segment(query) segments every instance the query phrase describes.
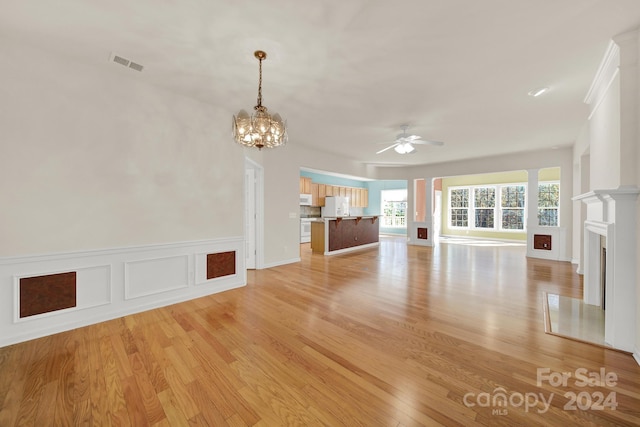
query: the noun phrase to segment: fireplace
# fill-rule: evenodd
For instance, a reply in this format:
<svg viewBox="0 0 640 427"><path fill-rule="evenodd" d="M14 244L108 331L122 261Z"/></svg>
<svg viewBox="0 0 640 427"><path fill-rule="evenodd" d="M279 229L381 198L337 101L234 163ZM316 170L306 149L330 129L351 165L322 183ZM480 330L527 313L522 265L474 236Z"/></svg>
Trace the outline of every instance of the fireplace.
<svg viewBox="0 0 640 427"><path fill-rule="evenodd" d="M606 311L606 239L603 237L601 237L601 245L600 268L601 272L600 277L600 284L601 304L601 308Z"/></svg>
<svg viewBox="0 0 640 427"><path fill-rule="evenodd" d="M584 223L584 257L582 269L584 273L583 299L585 303L602 307L605 312L605 343L615 348L632 352L634 348L636 329L636 230L636 199L640 191L634 187L622 187L611 190L597 190L575 197L587 205L587 217Z"/></svg>

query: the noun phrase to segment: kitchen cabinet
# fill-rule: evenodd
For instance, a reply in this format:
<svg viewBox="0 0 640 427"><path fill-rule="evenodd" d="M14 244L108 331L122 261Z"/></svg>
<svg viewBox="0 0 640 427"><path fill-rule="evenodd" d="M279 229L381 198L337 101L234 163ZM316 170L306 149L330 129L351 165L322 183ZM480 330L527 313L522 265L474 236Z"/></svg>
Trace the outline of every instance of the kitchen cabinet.
<svg viewBox="0 0 640 427"><path fill-rule="evenodd" d="M356 197L358 202L358 206L361 207L368 207L368 190L364 188L361 188L357 189L357 195Z"/></svg>
<svg viewBox="0 0 640 427"><path fill-rule="evenodd" d="M326 191L327 185L325 184L316 184L317 186L318 195L317 200L317 206L325 206Z"/></svg>
<svg viewBox="0 0 640 427"><path fill-rule="evenodd" d="M312 179L307 177L300 177L300 194L311 194L311 189Z"/></svg>
<svg viewBox="0 0 640 427"><path fill-rule="evenodd" d="M311 183L311 192L310 192L312 196L312 206L321 206L319 202L319 184Z"/></svg>
<svg viewBox="0 0 640 427"><path fill-rule="evenodd" d="M312 206L325 206L326 197L337 196L349 197L351 207L368 207L368 190L364 188L339 186L324 184L313 183L311 178L305 177L300 177L300 194L312 194Z"/></svg>

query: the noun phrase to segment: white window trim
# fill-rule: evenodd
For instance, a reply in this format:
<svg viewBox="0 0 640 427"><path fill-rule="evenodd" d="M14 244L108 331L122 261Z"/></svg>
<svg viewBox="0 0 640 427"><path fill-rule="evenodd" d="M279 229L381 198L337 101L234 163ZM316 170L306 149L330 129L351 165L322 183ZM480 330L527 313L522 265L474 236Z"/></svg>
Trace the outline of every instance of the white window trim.
<svg viewBox="0 0 640 427"><path fill-rule="evenodd" d="M386 190L381 190L381 220L381 228L390 229L399 229L397 230L407 229L408 214L407 211L408 205L407 196L408 192L407 189L390 189ZM404 202L406 204L405 209L404 221L404 225L388 225L384 224L386 221L387 216L384 215L384 204L385 200L382 193L386 191L391 192L397 192L404 191L405 193L403 196L402 200L387 200L387 202L400 203ZM393 222L396 217L395 215L391 217Z"/></svg>
<svg viewBox="0 0 640 427"><path fill-rule="evenodd" d="M517 233L519 234L526 233L527 215L527 200L528 188L526 182L517 182L513 183L487 184L452 186L448 188L447 222L450 229L484 232ZM501 200L502 188L511 186L525 186L525 206L517 209L523 209L523 229L502 229L502 211ZM496 202L494 208L494 228L475 227L475 203L474 188L495 188L495 198ZM465 209L463 208L451 208L451 190L467 189L469 198L467 210L468 226L453 226L451 214L452 209ZM541 182L541 184L545 183L555 183L555 181L550 182Z"/></svg>
<svg viewBox="0 0 640 427"><path fill-rule="evenodd" d="M558 206L555 208L557 212L557 225L554 226L550 225L540 225L538 222L537 215L538 211L541 207L536 205L536 220L537 226L542 227L558 227L561 223L561 216L560 201L562 196L560 192L560 180L553 180L551 181L539 181L537 185L545 185L554 184L558 185ZM544 209L555 209L553 208L541 208Z"/></svg>

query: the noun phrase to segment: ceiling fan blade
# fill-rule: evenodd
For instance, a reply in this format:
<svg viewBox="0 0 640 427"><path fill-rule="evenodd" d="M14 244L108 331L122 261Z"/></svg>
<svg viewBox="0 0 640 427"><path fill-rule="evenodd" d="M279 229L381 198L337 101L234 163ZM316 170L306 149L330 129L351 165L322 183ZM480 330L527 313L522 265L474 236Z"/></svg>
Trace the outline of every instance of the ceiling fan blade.
<svg viewBox="0 0 640 427"><path fill-rule="evenodd" d="M444 145L444 143L440 141L424 140L416 140L411 142L412 144L427 145L431 145L440 146Z"/></svg>
<svg viewBox="0 0 640 427"><path fill-rule="evenodd" d="M393 148L399 144L397 143L395 143L375 153L378 154L382 153L388 150Z"/></svg>

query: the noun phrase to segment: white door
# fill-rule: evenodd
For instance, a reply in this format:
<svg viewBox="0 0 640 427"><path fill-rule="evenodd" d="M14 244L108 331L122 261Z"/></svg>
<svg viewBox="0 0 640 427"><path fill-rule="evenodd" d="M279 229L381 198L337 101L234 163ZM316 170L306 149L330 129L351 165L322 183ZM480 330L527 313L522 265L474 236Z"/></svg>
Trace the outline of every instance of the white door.
<svg viewBox="0 0 640 427"><path fill-rule="evenodd" d="M245 263L247 269L256 269L256 184L255 169L247 168L245 170L245 240L246 244L245 249L246 258Z"/></svg>

